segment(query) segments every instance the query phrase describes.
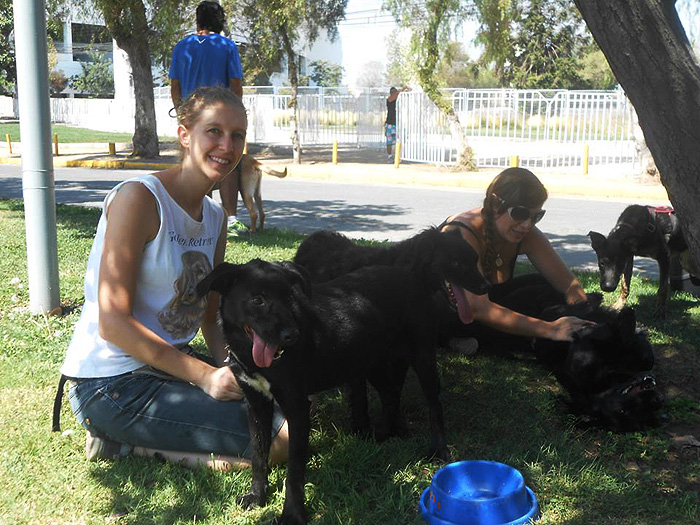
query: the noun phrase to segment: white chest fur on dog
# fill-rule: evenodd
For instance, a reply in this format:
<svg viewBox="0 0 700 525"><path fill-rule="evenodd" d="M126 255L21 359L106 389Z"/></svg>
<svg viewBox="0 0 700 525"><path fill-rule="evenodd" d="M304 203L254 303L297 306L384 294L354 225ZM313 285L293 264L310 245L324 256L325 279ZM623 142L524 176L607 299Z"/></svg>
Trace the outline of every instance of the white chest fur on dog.
<svg viewBox="0 0 700 525"><path fill-rule="evenodd" d="M224 364L228 366L234 365L235 369L234 373L238 381L243 382L264 396L268 399L273 399L270 384L266 378L259 374L250 374L245 371L243 367L233 353L229 349L227 358L225 359Z"/></svg>
<svg viewBox="0 0 700 525"><path fill-rule="evenodd" d="M270 388L270 384L267 379L260 375L256 374L249 375L242 371L238 376L238 378L257 391L269 399L273 398Z"/></svg>

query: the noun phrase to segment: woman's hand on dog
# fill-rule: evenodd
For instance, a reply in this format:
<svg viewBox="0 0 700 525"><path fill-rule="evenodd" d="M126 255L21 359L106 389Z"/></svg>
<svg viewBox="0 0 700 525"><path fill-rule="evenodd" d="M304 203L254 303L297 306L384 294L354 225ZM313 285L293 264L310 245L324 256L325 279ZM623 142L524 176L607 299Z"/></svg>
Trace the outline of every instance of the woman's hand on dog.
<svg viewBox="0 0 700 525"><path fill-rule="evenodd" d="M243 393L232 371L228 366L217 368L212 368L210 372L205 375L198 385L201 389L213 398L222 401L238 400L243 399Z"/></svg>
<svg viewBox="0 0 700 525"><path fill-rule="evenodd" d="M548 339L559 341L573 341L573 334L585 327L595 324L594 322L571 316L563 317L550 322L550 332Z"/></svg>

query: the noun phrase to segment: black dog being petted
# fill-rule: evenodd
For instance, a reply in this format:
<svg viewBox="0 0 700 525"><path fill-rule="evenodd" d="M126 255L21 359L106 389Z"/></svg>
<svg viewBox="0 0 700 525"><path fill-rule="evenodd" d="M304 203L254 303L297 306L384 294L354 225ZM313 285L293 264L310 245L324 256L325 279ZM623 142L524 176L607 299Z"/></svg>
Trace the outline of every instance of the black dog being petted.
<svg viewBox="0 0 700 525"><path fill-rule="evenodd" d="M654 362L653 351L645 331L637 328L635 312L630 306L617 310L601 306L602 297L600 293L588 294L588 302L567 305L563 296L547 285L528 287L515 291L503 300L502 305L525 314L550 321L563 316L575 316L596 322L575 334L572 342L559 342L546 339L535 339L531 344L539 362L552 371L570 396L572 411L598 426L621 432L640 430L658 423L659 410L663 407L663 397L657 390L656 380L651 372Z"/></svg>
<svg viewBox="0 0 700 525"><path fill-rule="evenodd" d="M622 275L620 295L615 307L620 309L625 303L630 291L630 283L633 267L634 256L650 257L658 262L659 270L659 286L654 316L660 318L665 317L670 285L670 266L671 256L687 250L687 245L680 227L680 223L672 208L637 205L630 205L622 212L615 225L606 238L603 234L593 231L588 234L593 248L597 254L600 273L600 286L603 291L610 292L615 290Z"/></svg>
<svg viewBox="0 0 700 525"><path fill-rule="evenodd" d="M231 366L245 394L249 407L252 448L253 478L250 492L242 499L245 506L263 505L266 497L273 399L277 401L289 423L289 457L284 508L278 523L289 524L305 523L304 490L310 423L308 396L313 393L367 379L378 390L387 429L397 428L401 386L407 365L414 369L429 407L431 442L429 454L444 460L448 459L435 353L435 315L425 285L413 272L403 268L375 266L364 268L323 284L311 285L304 268L291 262L273 263L255 259L243 265L221 264L199 284L199 292L218 291L221 297L220 315L226 341L231 352ZM476 256L472 260L457 264L451 277L455 287L465 287L476 293L485 293L488 286L476 269ZM460 303L460 309L469 307Z"/></svg>

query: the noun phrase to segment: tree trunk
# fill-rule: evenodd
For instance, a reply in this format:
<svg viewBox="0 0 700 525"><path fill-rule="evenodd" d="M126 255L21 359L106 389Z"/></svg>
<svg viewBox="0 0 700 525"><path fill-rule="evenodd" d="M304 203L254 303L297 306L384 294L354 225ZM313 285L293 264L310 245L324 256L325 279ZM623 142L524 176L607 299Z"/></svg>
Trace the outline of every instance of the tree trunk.
<svg viewBox="0 0 700 525"><path fill-rule="evenodd" d="M450 102L445 99L433 81L428 82L421 82L421 86L428 97L437 107L443 114L447 120L451 135L456 140L458 153L457 168L463 170L476 171L476 167L473 150L469 145L466 135L457 115L454 111Z"/></svg>
<svg viewBox="0 0 700 525"><path fill-rule="evenodd" d="M450 10L450 2L439 1L433 3L427 26L418 40L420 46L423 50L423 60L418 69L418 75L421 86L429 98L445 116L452 136L457 142L458 155L457 164L458 169L474 171L476 168L473 151L469 145L465 134L458 117L454 110L450 101L445 98L438 88L435 78L435 73L439 60L438 31L446 15Z"/></svg>
<svg viewBox="0 0 700 525"><path fill-rule="evenodd" d="M131 66L134 87L135 107L135 131L133 137L133 156L139 156L147 158L155 158L159 156L159 147L156 123L151 55L147 37L150 32L143 3L139 1L140 6L128 8L130 16L124 17L118 8L112 11L104 10L105 22L118 46L126 52ZM124 23L125 18L128 22Z"/></svg>
<svg viewBox="0 0 700 525"><path fill-rule="evenodd" d="M474 154L473 149L469 146L466 135L457 115L451 107L450 108L446 115L452 136L457 139L458 149L458 158L457 167L463 170L476 171L476 165L474 159Z"/></svg>
<svg viewBox="0 0 700 525"><path fill-rule="evenodd" d="M298 73L295 53L287 33L283 29L282 36L284 47L288 60L288 66L291 91L291 97L290 104L293 110L293 129L292 133L293 161L297 164L301 164L301 146L299 136L299 119L298 96Z"/></svg>
<svg viewBox="0 0 700 525"><path fill-rule="evenodd" d="M574 0L577 6L617 78L636 110L645 139L659 171L660 177L679 218L693 257L696 262L700 261L700 179L700 67L696 61L672 0Z"/></svg>

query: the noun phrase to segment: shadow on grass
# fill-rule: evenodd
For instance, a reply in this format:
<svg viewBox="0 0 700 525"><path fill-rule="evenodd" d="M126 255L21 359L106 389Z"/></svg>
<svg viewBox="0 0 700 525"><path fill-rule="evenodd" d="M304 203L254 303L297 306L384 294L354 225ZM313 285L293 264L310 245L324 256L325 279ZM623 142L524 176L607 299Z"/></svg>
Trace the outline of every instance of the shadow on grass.
<svg viewBox="0 0 700 525"><path fill-rule="evenodd" d="M668 462L663 429L643 433L615 434L600 429L579 427L560 399L562 392L554 378L527 358L504 358L481 352L472 358L441 354L440 361L447 436L454 460L481 459L500 461L520 469L551 523L579 524L612 522L628 524L683 523L698 513L691 496L697 468L692 462ZM347 409L336 390L320 395L313 419L310 457L307 469L306 498L312 524L352 523L362 525L422 524L417 508L419 496L441 464L428 462L424 456L429 444L427 408L414 373L410 371L402 399L408 434L381 443L349 434ZM222 474L201 469L195 471L138 457L93 467L91 475L111 492L107 511L127 523L168 523L192 520L234 523L271 523L282 508L286 468L273 469L267 508L245 512L234 502L249 489L250 472ZM379 405L371 388L370 404L373 422L378 420Z"/></svg>
<svg viewBox="0 0 700 525"><path fill-rule="evenodd" d="M200 520L205 521L213 516L223 515L230 506L229 499L231 495L230 480L205 469L191 470L171 464L160 464L153 460L142 458L129 458L119 461L97 464L91 468L90 473L94 480L111 491L104 512L111 519L121 523L165 523L188 522L195 516ZM232 476L235 486L237 473Z"/></svg>

